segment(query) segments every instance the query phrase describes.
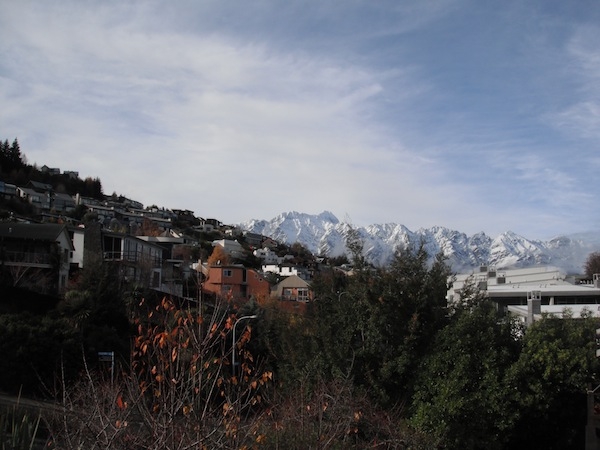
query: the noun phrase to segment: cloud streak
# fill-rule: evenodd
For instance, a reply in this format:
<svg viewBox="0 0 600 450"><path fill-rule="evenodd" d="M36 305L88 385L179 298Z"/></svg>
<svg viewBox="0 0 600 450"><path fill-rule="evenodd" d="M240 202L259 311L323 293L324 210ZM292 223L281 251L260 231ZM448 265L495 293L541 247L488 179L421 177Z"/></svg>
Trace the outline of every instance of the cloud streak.
<svg viewBox="0 0 600 450"><path fill-rule="evenodd" d="M413 228L442 225L471 233L482 230L493 234L510 229L534 238L589 228L600 218L582 205L596 202L598 157L591 150L598 141L598 52L592 44L595 28L577 16L563 21L549 8L540 17L540 29L525 29L522 8L510 2L503 16L474 2L420 2L417 6L402 2L356 2L342 9L335 1L306 6L294 2L278 7L266 0L250 6L243 2L122 3L89 1L83 2L5 2L0 8L0 97L4 106L0 126L8 140L17 136L29 161L79 171L84 176L100 176L106 193L116 191L148 204L187 209L232 223L252 218L269 218L288 209L314 213L329 209L341 217L347 214L358 224L397 222ZM553 57L568 56L573 64L572 72L556 69ZM557 28L564 39L548 39ZM533 219L526 223L521 218L526 212Z"/></svg>

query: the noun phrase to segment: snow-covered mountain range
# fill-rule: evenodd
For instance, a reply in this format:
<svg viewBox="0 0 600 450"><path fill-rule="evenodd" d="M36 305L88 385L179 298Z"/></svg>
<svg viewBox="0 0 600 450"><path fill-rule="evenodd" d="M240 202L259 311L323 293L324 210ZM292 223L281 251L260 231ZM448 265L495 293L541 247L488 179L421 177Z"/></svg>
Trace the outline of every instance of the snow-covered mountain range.
<svg viewBox="0 0 600 450"><path fill-rule="evenodd" d="M524 267L539 265L553 265L571 273L581 273L583 265L589 253L600 250L600 232L581 233L556 237L548 241L530 240L509 231L493 238L482 232L469 236L464 233L437 226L412 232L403 225L388 223L355 228L363 241L365 256L369 261L378 266L384 266L390 262L396 250L418 245L422 241L430 256L442 251L455 271L467 271L483 265L489 265L497 268ZM338 256L346 253L346 234L352 226L348 223L340 222L336 216L329 211L316 215L294 212L283 213L269 221L263 220L251 220L240 224L240 228L254 233L258 233L288 244L299 242L316 255Z"/></svg>

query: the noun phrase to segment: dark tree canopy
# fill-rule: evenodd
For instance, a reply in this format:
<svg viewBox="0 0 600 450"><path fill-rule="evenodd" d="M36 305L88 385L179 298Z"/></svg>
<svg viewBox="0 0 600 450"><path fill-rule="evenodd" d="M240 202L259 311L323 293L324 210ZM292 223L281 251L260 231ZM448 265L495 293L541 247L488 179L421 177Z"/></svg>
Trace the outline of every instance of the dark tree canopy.
<svg viewBox="0 0 600 450"><path fill-rule="evenodd" d="M15 170L22 168L25 164L21 153L20 146L16 137L11 145L6 139L0 146L0 171L4 173L9 173Z"/></svg>

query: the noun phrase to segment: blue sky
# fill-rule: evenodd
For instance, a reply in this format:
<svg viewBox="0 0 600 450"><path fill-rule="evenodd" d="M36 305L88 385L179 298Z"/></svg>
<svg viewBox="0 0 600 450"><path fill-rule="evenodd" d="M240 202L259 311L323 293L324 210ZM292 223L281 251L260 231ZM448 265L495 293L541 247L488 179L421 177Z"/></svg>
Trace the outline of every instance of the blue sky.
<svg viewBox="0 0 600 450"><path fill-rule="evenodd" d="M471 234L482 230L493 236L509 230L530 238L545 239L560 234L600 229L600 3L596 1L357 1L162 1L8 1L0 2L0 138L12 140L17 137L29 163L79 171L81 176L100 177L105 193L117 192L151 205L194 210L196 215L236 223L252 218L268 219L289 210L317 214L326 209L358 226L390 222L403 224L412 229L441 225Z"/></svg>

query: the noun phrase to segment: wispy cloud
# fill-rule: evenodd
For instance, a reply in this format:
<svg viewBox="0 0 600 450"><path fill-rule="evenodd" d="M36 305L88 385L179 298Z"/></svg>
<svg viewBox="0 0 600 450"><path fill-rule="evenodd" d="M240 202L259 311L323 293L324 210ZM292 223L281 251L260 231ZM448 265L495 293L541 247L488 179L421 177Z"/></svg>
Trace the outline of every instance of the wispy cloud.
<svg viewBox="0 0 600 450"><path fill-rule="evenodd" d="M0 7L0 98L4 106L0 126L8 139L18 136L30 161L79 171L85 176L100 176L108 194L114 190L147 203L186 208L230 222L259 217L268 218L286 210L348 214L359 224L397 221L413 228L440 224L468 231L550 233L586 222L575 205L595 200L592 181L582 186L574 164L560 162L566 153L594 162L582 139L598 139L598 52L592 42L596 27L561 26L565 40L549 39L556 17L550 12L532 33L525 28L517 5L500 15L475 2L353 2L342 7L336 2L292 2L276 6L270 1L246 2L94 2L5 2ZM545 72L557 51L569 56L574 69L569 78L559 71ZM554 226L523 224L521 217L526 210L539 223L553 217Z"/></svg>

